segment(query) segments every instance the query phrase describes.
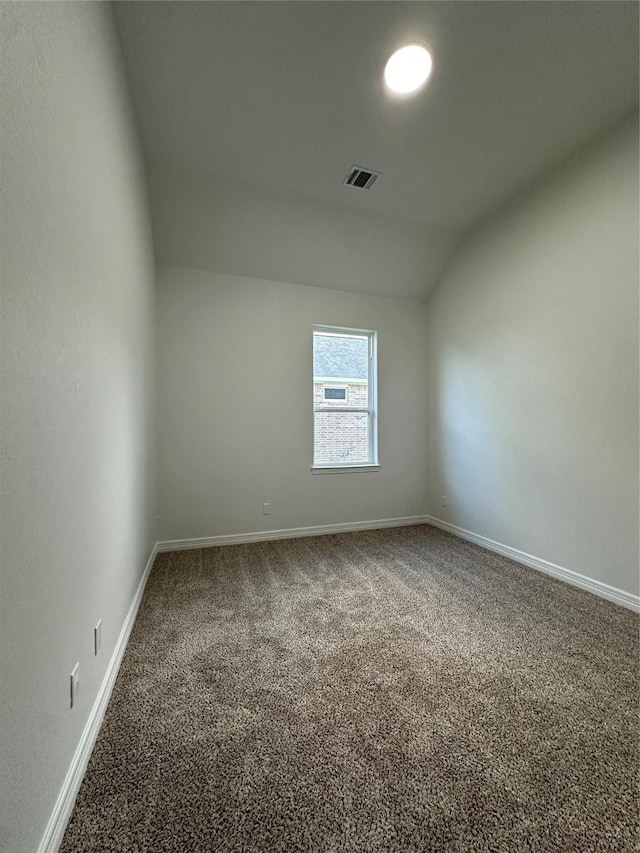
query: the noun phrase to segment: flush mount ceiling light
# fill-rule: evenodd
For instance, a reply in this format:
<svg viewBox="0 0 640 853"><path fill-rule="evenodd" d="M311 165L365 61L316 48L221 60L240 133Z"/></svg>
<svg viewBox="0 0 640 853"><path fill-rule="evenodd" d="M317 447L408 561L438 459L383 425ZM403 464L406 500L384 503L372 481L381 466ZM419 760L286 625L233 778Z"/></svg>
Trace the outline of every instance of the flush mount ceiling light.
<svg viewBox="0 0 640 853"><path fill-rule="evenodd" d="M423 45L414 43L403 46L394 52L386 63L384 76L387 87L392 91L399 94L405 94L415 91L425 84L431 74L432 66L432 59L430 53Z"/></svg>

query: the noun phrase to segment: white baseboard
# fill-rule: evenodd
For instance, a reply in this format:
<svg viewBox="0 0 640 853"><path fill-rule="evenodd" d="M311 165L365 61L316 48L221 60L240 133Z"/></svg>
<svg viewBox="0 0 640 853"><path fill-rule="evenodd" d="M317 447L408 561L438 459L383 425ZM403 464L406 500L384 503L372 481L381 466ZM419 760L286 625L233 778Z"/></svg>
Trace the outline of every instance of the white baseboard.
<svg viewBox="0 0 640 853"><path fill-rule="evenodd" d="M640 612L640 597L537 557L485 537L432 516L425 516L425 522L520 563L590 592L636 612Z"/></svg>
<svg viewBox="0 0 640 853"><path fill-rule="evenodd" d="M428 523L428 516L417 516L335 524L266 531L199 538L161 541L157 543L157 552L192 549L294 538L316 536L339 533L416 525Z"/></svg>
<svg viewBox="0 0 640 853"><path fill-rule="evenodd" d="M97 696L79 742L38 849L38 853L57 853L73 808L88 762L95 744L138 610L140 605L147 580L157 553L157 545L154 545L123 625Z"/></svg>

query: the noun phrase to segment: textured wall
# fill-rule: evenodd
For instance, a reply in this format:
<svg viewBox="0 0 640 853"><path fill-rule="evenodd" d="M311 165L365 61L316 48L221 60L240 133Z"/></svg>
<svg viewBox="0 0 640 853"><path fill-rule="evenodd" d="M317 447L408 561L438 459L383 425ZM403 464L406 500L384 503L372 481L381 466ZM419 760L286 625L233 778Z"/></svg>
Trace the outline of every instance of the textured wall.
<svg viewBox="0 0 640 853"><path fill-rule="evenodd" d="M423 514L426 497L426 423L424 306L413 302L174 268L159 268L158 390L160 533L162 539L199 537ZM313 438L312 332L314 323L368 329L378 331L379 442L381 471L312 475ZM262 516L262 503L272 502L272 515Z"/></svg>
<svg viewBox="0 0 640 853"><path fill-rule="evenodd" d="M638 594L638 227L638 128L637 117L579 155L483 227L467 241L428 304L430 514L631 593ZM441 507L441 495L448 495L448 508Z"/></svg>
<svg viewBox="0 0 640 853"><path fill-rule="evenodd" d="M150 454L153 298L153 266L142 165L109 5L86 3L3 3L0 8L2 41L2 197L1 201L2 361L2 759L2 822L0 848L7 853L28 853L36 849L59 792L144 567L153 541ZM81 688L77 707L69 709L69 671L80 661ZM93 625L102 617L104 642L99 657L93 656Z"/></svg>

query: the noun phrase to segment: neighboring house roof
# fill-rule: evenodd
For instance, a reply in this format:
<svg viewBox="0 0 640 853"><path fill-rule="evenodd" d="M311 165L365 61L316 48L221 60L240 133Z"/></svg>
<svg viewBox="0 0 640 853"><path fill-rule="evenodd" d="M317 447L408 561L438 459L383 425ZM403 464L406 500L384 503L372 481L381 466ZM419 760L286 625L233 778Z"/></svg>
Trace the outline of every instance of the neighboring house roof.
<svg viewBox="0 0 640 853"><path fill-rule="evenodd" d="M361 379L366 381L368 376L368 342L366 338L353 338L314 334L314 376L319 377L337 379Z"/></svg>

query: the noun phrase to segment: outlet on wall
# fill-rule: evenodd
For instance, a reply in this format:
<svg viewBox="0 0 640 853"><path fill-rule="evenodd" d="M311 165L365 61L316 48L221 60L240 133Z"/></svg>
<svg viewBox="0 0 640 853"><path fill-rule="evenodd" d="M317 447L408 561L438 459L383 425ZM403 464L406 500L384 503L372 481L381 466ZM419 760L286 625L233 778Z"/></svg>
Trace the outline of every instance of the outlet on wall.
<svg viewBox="0 0 640 853"><path fill-rule="evenodd" d="M70 673L70 706L72 709L77 702L78 691L80 685L79 670L79 662L77 662Z"/></svg>
<svg viewBox="0 0 640 853"><path fill-rule="evenodd" d="M443 507L447 507L448 505L448 497L445 495L444 494L441 498L441 506Z"/></svg>
<svg viewBox="0 0 640 853"><path fill-rule="evenodd" d="M263 503L263 514L266 515L270 515L271 513L271 504L270 502L267 502Z"/></svg>
<svg viewBox="0 0 640 853"><path fill-rule="evenodd" d="M94 654L97 655L101 647L102 641L102 624L101 619L99 619L94 629Z"/></svg>

